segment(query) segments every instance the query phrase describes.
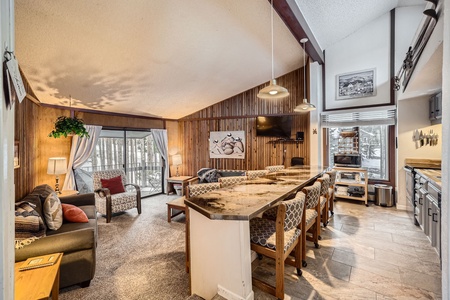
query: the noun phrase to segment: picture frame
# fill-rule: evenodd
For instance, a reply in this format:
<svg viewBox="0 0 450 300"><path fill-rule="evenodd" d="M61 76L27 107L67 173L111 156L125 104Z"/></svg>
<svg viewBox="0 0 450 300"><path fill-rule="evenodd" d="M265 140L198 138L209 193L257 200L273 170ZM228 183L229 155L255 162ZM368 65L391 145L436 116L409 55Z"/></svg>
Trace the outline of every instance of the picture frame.
<svg viewBox="0 0 450 300"><path fill-rule="evenodd" d="M364 70L359 71L340 74L336 76L336 100L343 100L359 98L376 96L376 68Z"/></svg>
<svg viewBox="0 0 450 300"><path fill-rule="evenodd" d="M245 159L245 154L246 150L245 145L245 131L211 131L209 141L209 148L210 158L224 158Z"/></svg>
<svg viewBox="0 0 450 300"><path fill-rule="evenodd" d="M15 141L14 146L14 169L16 169L20 167L19 152L19 141Z"/></svg>

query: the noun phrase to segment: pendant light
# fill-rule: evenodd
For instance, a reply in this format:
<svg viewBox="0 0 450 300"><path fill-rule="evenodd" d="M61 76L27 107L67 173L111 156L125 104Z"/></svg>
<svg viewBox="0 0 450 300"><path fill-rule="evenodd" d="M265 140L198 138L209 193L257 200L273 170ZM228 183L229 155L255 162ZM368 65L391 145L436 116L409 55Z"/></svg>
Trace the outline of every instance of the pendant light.
<svg viewBox="0 0 450 300"><path fill-rule="evenodd" d="M300 39L300 43L302 43L303 53L303 60L304 64L303 71L303 79L304 83L303 86L303 90L304 94L303 101L300 105L296 106L294 110L296 112L306 112L314 110L316 110L316 108L313 104L309 103L306 97L306 65L305 58L306 54L305 49L305 45L308 40L307 38Z"/></svg>
<svg viewBox="0 0 450 300"><path fill-rule="evenodd" d="M287 89L283 87L276 84L276 79L274 79L274 56L273 51L274 53L273 40L273 0L271 2L271 36L272 42L271 40L272 46L271 50L272 60L272 78L269 85L260 90L258 94L257 95L258 98L265 99L278 99L283 98L289 96L289 93Z"/></svg>

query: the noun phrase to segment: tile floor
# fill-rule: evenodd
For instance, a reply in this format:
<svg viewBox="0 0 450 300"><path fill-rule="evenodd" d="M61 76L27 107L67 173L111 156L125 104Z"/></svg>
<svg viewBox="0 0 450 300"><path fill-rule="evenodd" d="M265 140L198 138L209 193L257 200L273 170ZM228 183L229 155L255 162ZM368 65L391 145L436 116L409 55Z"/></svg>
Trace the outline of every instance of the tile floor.
<svg viewBox="0 0 450 300"><path fill-rule="evenodd" d="M335 203L335 213L326 228L322 228L320 249L315 249L311 242L307 242L307 260L308 266L303 269L303 277L297 276L293 267L287 266L285 274L285 299L441 299L441 274L439 258L420 228L414 225L405 211L399 211L394 208L379 207L372 204L367 208L363 203L340 200ZM265 258L261 260L255 260L253 264L253 275L264 278L275 283L274 264L272 260ZM275 298L255 288L255 299L275 299Z"/></svg>

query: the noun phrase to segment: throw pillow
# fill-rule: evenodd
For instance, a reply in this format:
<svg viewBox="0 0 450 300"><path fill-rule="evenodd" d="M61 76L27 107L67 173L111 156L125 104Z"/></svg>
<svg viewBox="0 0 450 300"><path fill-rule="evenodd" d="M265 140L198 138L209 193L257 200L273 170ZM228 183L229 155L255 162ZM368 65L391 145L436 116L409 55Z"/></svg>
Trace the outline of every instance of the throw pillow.
<svg viewBox="0 0 450 300"><path fill-rule="evenodd" d="M15 203L15 249L20 249L34 241L40 238L45 236L45 226L43 220L35 209L36 205L26 201L23 201Z"/></svg>
<svg viewBox="0 0 450 300"><path fill-rule="evenodd" d="M63 216L61 204L60 200L57 196L55 192L53 192L49 194L45 200L43 208L45 218L47 225L48 228L52 230L58 230L62 225L63 220Z"/></svg>
<svg viewBox="0 0 450 300"><path fill-rule="evenodd" d="M86 214L83 210L76 206L69 204L62 204L63 215L65 220L69 222L78 223L88 223L88 219Z"/></svg>
<svg viewBox="0 0 450 300"><path fill-rule="evenodd" d="M107 188L111 191L110 192L111 195L125 192L121 176L119 174L119 176L108 179L100 179L103 188Z"/></svg>

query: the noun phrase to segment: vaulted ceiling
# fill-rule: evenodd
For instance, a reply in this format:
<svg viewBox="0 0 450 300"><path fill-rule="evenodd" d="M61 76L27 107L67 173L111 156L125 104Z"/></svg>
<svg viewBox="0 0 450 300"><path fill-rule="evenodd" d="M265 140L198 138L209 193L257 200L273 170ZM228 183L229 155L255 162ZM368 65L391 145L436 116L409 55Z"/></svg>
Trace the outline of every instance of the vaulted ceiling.
<svg viewBox="0 0 450 300"><path fill-rule="evenodd" d="M268 81L271 77L271 6L268 0L157 0L153 1L143 0L124 1L118 0L57 0L15 0L16 56L38 99L44 103L113 112L178 119ZM297 4L322 49L349 35L359 27L387 12L398 5L423 3L423 0L287 0ZM274 76L278 77L302 66L303 50L275 11L274 16Z"/></svg>

